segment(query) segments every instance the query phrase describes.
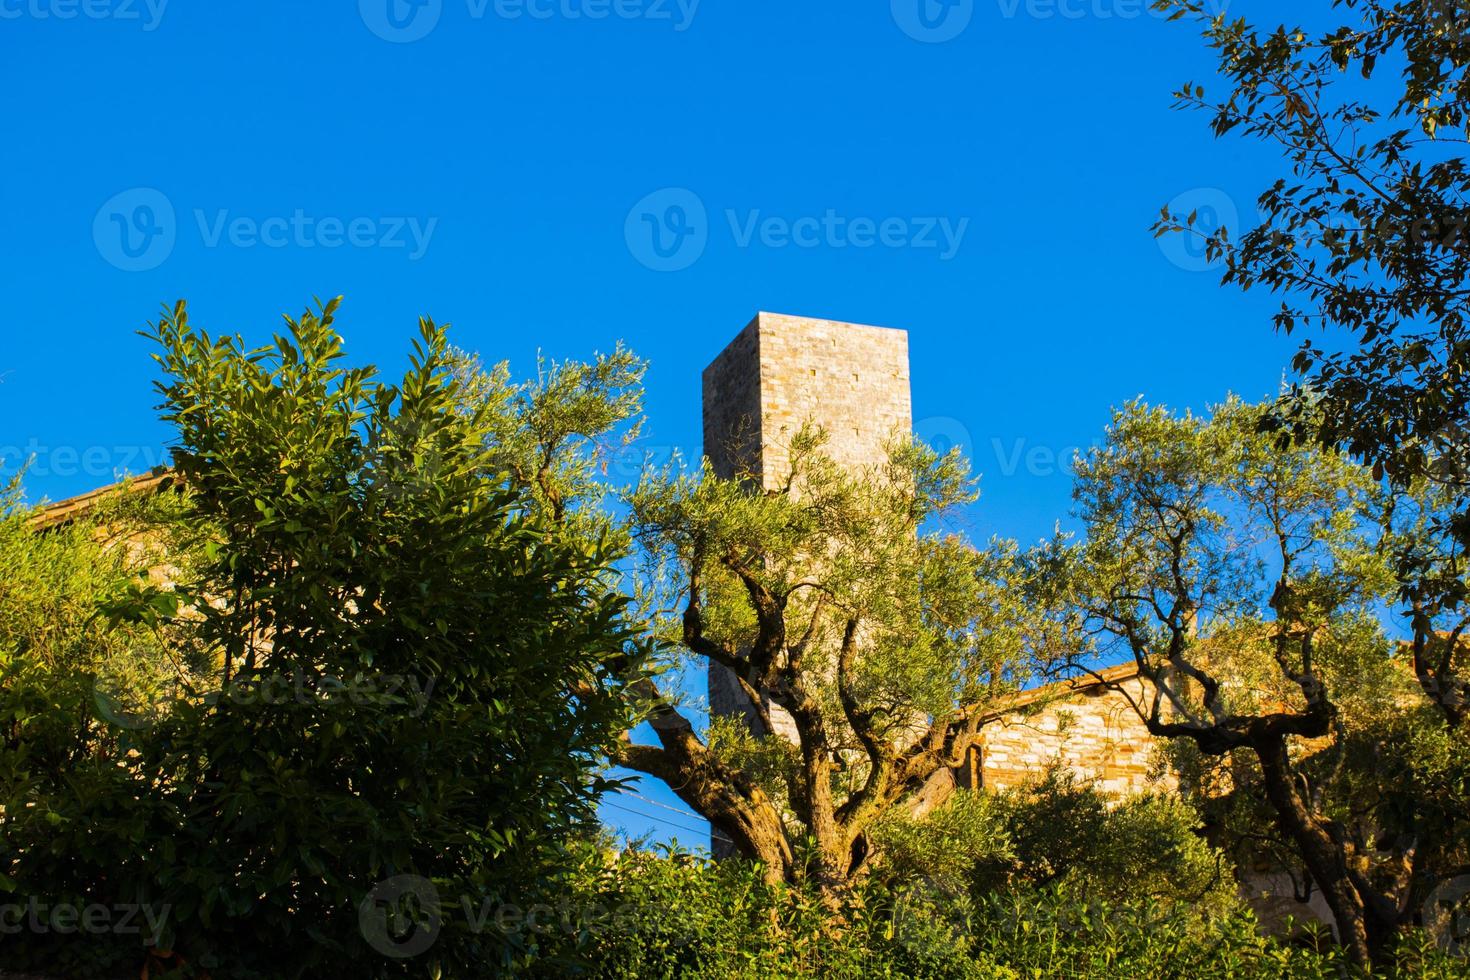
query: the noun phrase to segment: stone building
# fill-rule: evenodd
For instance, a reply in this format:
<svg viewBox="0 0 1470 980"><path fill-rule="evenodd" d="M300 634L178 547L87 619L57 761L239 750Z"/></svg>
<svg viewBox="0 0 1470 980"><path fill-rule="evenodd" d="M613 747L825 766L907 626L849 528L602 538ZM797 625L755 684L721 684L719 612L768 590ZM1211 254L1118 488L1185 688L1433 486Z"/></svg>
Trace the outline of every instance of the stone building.
<svg viewBox="0 0 1470 980"><path fill-rule="evenodd" d="M809 421L820 425L828 434L827 452L837 463L856 469L883 463L889 437L913 431L907 333L902 330L762 313L741 331L702 373L704 452L718 477L759 474L763 487L775 487L787 472L789 438ZM1123 695L1090 678L1030 690L1015 699L1015 713L986 729L982 744L958 780L973 787L1004 788L1016 786L1058 761L1110 792L1122 794L1144 791L1157 779L1153 741ZM711 712L721 715L743 715L746 724L758 730L759 723L744 692L728 669L711 664L708 683ZM1133 667L1120 667L1102 674L1107 681L1142 683ZM790 739L795 735L780 708L768 704L774 725Z"/></svg>
<svg viewBox="0 0 1470 980"><path fill-rule="evenodd" d="M766 487L770 487L786 473L788 440L808 420L818 423L828 432L827 453L839 464L856 469L885 461L884 442L897 431L912 432L912 417L907 333L901 330L759 313L703 372L704 450L718 476L729 479L739 472L759 472Z"/></svg>

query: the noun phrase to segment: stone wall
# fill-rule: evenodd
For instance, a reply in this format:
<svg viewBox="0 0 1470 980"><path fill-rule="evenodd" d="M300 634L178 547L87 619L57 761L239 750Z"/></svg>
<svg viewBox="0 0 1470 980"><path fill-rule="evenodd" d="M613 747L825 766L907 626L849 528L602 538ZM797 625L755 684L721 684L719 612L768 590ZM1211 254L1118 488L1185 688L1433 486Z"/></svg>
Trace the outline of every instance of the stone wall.
<svg viewBox="0 0 1470 980"><path fill-rule="evenodd" d="M837 463L855 470L885 462L887 441L896 432L907 434L912 431L907 334L900 330L773 314L762 312L747 325L703 373L704 451L718 476L729 479L743 473L758 474L765 488L783 484L789 468L789 441L807 421L823 426L830 438L825 452ZM748 726L759 733L757 716L734 676L727 669L712 665L709 671L710 706L715 715L743 715ZM774 725L794 740L794 731L782 710L771 705Z"/></svg>
<svg viewBox="0 0 1470 980"><path fill-rule="evenodd" d="M1102 676L1125 687L1123 693L1094 682L1072 682L1035 689L1018 698L1017 711L983 730L980 748L967 781L979 787L995 790L1013 788L1035 778L1056 762L1108 793L1122 796L1176 788L1177 781L1160 762L1157 743L1129 703L1128 696L1138 703L1148 691L1130 666L1102 672Z"/></svg>
<svg viewBox="0 0 1470 980"><path fill-rule="evenodd" d="M727 478L742 470L759 473L766 487L783 480L788 463L787 447L792 436L808 421L821 425L830 435L826 452L838 463L856 469L884 462L886 441L894 432L911 433L912 421L907 333L898 330L760 312L703 373L704 450L719 475Z"/></svg>

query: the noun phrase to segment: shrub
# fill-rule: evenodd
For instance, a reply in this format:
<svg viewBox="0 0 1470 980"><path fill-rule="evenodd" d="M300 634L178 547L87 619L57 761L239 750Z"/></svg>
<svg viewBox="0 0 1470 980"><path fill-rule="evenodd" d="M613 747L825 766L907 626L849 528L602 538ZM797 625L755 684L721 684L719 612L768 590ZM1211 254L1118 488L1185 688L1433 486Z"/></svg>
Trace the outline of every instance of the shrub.
<svg viewBox="0 0 1470 980"><path fill-rule="evenodd" d="M991 894L977 904L967 923L974 952L1027 977L1192 977L1308 980L1342 976L1342 960L1335 954L1321 954L1260 936L1254 916L1243 909L1205 921L1183 908L1168 910L1149 900L1119 903L1083 897L1067 884L1041 889L1026 888Z"/></svg>
<svg viewBox="0 0 1470 980"><path fill-rule="evenodd" d="M588 859L568 887L570 912L546 938L536 976L578 975L601 980L653 980L657 978L704 978L708 980L894 977L966 980L1010 975L975 960L963 938L932 907L913 896L899 898L873 887L856 894L835 922L814 885L768 884L759 866L742 860L715 862L688 853L632 851Z"/></svg>
<svg viewBox="0 0 1470 980"><path fill-rule="evenodd" d="M1335 980L1351 975L1339 950L1304 948L1261 935L1253 915L1241 907L1208 918L1180 903L1169 909L1150 899L1116 902L1085 895L1066 882L1040 888L1023 884L976 899L937 895L919 887L893 889L875 880L866 883L834 922L814 888L766 883L758 866L738 860L715 863L686 853L602 852L587 856L580 870L564 883L561 900L547 903L535 935L537 962L527 975L542 977L580 976L600 980L656 978L921 978L967 980L1014 978L1218 977L1245 980ZM1405 948L1398 970L1380 974L1386 978L1465 976L1464 964L1429 948Z"/></svg>
<svg viewBox="0 0 1470 980"><path fill-rule="evenodd" d="M516 960L519 951L442 914L435 897L474 904L523 893L563 868L562 844L593 820L597 765L631 718L622 680L636 673L640 653L612 584L618 540L550 531L537 503L499 467L492 404L466 398L442 329L425 322L408 372L397 386L378 382L370 369L343 369L332 304L295 322L270 348L254 351L193 329L181 306L157 325L165 418L177 427L184 531L203 537L203 559L169 591L143 582L106 602L95 588L75 602L76 666L94 643L126 645L140 637L176 656L187 650L208 665L203 677L183 676L167 711L137 729L103 728L82 686L44 683L4 772L2 880L20 903L143 907L162 914L153 965L211 977L374 976L434 973L471 977ZM95 976L120 948L135 976L150 939L31 932L5 937L5 963ZM57 589L42 588L7 620L43 642L11 644L6 655L29 671L55 644L34 612ZM77 733L72 770L51 775L54 733Z"/></svg>

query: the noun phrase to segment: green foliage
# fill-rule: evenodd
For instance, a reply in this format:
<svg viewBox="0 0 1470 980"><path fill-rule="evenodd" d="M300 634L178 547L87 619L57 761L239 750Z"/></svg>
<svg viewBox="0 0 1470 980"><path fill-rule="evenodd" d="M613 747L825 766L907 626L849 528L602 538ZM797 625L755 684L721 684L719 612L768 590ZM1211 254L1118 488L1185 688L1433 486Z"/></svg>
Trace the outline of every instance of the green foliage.
<svg viewBox="0 0 1470 980"><path fill-rule="evenodd" d="M1234 912L1238 906L1232 863L1204 840L1200 816L1176 796L1143 795L1114 800L1067 770L1054 768L1020 789L998 792L961 792L920 820L891 816L874 834L883 858L874 873L891 888L919 887L950 900L967 894L981 902L1002 893L1060 887L1079 902L1135 903L1149 901L1164 913L1188 909L1204 923Z"/></svg>
<svg viewBox="0 0 1470 980"><path fill-rule="evenodd" d="M1470 17L1462 4L1437 0L1344 0L1321 12L1320 27L1285 21L1272 29L1252 20L1278 16L1280 5L1261 4L1259 15L1227 17L1202 0L1156 0L1155 7L1195 21L1216 59L1226 92L1207 97L1205 86L1187 81L1176 94L1179 106L1207 111L1215 134L1240 133L1281 153L1284 173L1258 196L1259 221L1241 228L1200 231L1194 215L1163 214L1155 232L1202 236L1208 256L1224 261L1223 283L1281 294L1277 328L1340 329L1356 341L1342 344L1306 340L1292 364L1301 379L1263 425L1290 441L1341 448L1369 464L1372 475L1413 496L1430 483L1441 497L1427 512L1426 533L1394 550L1402 597L1412 606L1415 644L1430 644L1439 632L1459 637L1470 625L1470 584L1463 573L1470 540L1470 257L1470 173L1464 153L1470 85ZM1463 727L1470 718L1470 662L1452 641L1446 658L1420 659L1415 668L1451 725Z"/></svg>
<svg viewBox="0 0 1470 980"><path fill-rule="evenodd" d="M768 883L758 869L742 861L712 863L686 853L586 852L579 868L564 882L560 899L542 904L534 931L540 961L525 974L538 977L582 976L610 980L697 978L732 980L775 978L924 978L928 980L1017 980L1021 978L1222 977L1244 980L1338 978L1351 975L1337 950L1312 950L1263 937L1250 913L1238 908L1210 915L1181 902L1169 907L1145 898L1107 900L1060 882L1044 888L1022 885L971 899L868 881L853 893L836 921L815 888ZM1375 974L1386 979L1465 977L1464 964L1412 942L1401 949L1397 963ZM524 910L516 908L508 920L524 930Z"/></svg>
<svg viewBox="0 0 1470 980"><path fill-rule="evenodd" d="M591 363L539 361L536 379L513 382L509 364L502 362L486 370L475 356L455 351L451 361L464 405L485 407L489 427L486 440L489 465L508 474L513 484L524 489L537 512L553 526L569 525L572 533L592 537L618 528L601 505L608 488L604 476L611 464L633 445L641 430L642 381L647 365L620 344L611 355L599 355Z"/></svg>
<svg viewBox="0 0 1470 980"><path fill-rule="evenodd" d="M1084 898L1063 885L1039 891L1027 890L995 893L980 902L969 922L976 954L1011 968L1018 977L1209 977L1296 980L1340 978L1345 970L1338 955L1303 950L1261 936L1251 914L1239 911L1220 919L1204 922L1184 908L1168 911L1146 900L1116 903Z"/></svg>
<svg viewBox="0 0 1470 980"><path fill-rule="evenodd" d="M952 709L959 693L979 694L990 684L1006 689L1026 668L1019 655L1022 643L1010 634L1015 610L1005 605L1004 572L1014 570L1014 549L1004 544L978 552L957 536L913 532L924 521L975 498L963 459L935 454L919 443L896 441L884 473L847 474L825 455L826 435L809 428L792 440L789 482L779 491L755 494L744 480L719 480L707 469L698 476L669 474L646 478L630 499L648 559L664 561L674 596L688 591L691 572L704 590L700 605L708 636L733 650L755 642L760 626L740 572L746 570L775 595L790 596L786 615L794 626L811 622L818 607L860 617L871 634L852 668L851 685L858 702L885 704L874 733L883 738L909 722L910 712L938 714ZM818 629L805 652L810 682L830 677L824 697L838 717L835 664L841 629L817 615ZM675 646L684 639L682 612L663 620L666 638ZM976 634L993 643L975 644Z"/></svg>
<svg viewBox="0 0 1470 980"><path fill-rule="evenodd" d="M1053 571L1075 589L1084 654L1133 660L1150 684L1132 693L1153 734L1186 742L1172 752L1186 791L1222 831L1222 840L1244 864L1268 856L1280 871L1307 868L1312 886L1323 891L1339 920L1356 915L1361 930L1354 957L1386 956L1398 931L1412 923L1429 897L1468 864L1470 839L1461 797L1425 778L1435 742L1459 740L1418 674L1417 645L1395 642L1395 549L1421 529L1414 499L1382 489L1369 471L1341 453L1308 445L1282 445L1261 427L1271 408L1229 402L1204 419L1133 404L1116 414L1107 443L1079 463L1076 497L1087 536L1081 546L1059 541L1050 551Z"/></svg>
<svg viewBox="0 0 1470 980"><path fill-rule="evenodd" d="M158 946L212 976L476 975L523 955L505 939L452 922L415 958L392 955L432 905L380 901L379 882L408 879L449 899L489 900L530 890L562 866L561 846L592 820L600 762L633 718L622 688L643 656L612 583L617 540L557 528L530 489L506 472L496 434L515 429L515 402L472 397L441 329L424 320L403 381L387 385L368 368L345 368L333 302L294 321L268 347L250 350L237 338L214 338L189 324L182 304L155 326L165 419L175 426L185 528L204 539L198 566L180 571L177 605L147 585L77 612L79 620L152 635L170 653L187 629L189 651L210 670L187 681L151 725L127 733L129 751L107 759L108 779L32 788L34 768L15 775L5 801L8 871L17 895L58 901L143 904L167 911ZM30 963L64 968L88 943L29 936ZM58 726L89 726L88 706L77 697L49 708ZM85 746L95 756L113 735L108 731ZM135 937L134 969L145 952Z"/></svg>
<svg viewBox="0 0 1470 980"><path fill-rule="evenodd" d="M1115 800L1076 779L1069 771L1051 770L1033 784L1001 795L997 802L1009 846L1005 854L977 860L972 871L972 888L981 895L1023 886L1038 888L1060 883L1078 900L1116 903L1150 901L1166 912L1189 909L1206 919L1226 914L1236 906L1233 867L1203 839L1200 817L1175 796L1141 795Z"/></svg>
<svg viewBox="0 0 1470 980"><path fill-rule="evenodd" d="M167 531L181 504L170 496L142 500L124 492L102 502L85 518L37 534L23 505L18 476L0 495L0 728L5 742L0 757L0 904L6 905L6 929L30 914L30 899L82 909L93 903L83 867L117 874L121 857L138 853L160 807L157 800L140 799L136 763L138 734L130 722L147 718L203 665L188 654L187 625L158 631L145 625L110 623L102 610L141 587L166 552L173 567L188 567L191 557L188 546ZM139 937L106 929L82 944L56 934L4 935L0 942L5 964L76 968L90 974L139 962ZM153 931L142 914L132 916L143 936ZM49 910L38 919L49 931ZM110 923L116 923L116 909L107 908Z"/></svg>
<svg viewBox="0 0 1470 980"><path fill-rule="evenodd" d="M629 765L664 779L749 855L790 879L804 869L793 857L801 839L816 839L816 870L834 887L862 871L868 828L880 815L914 797L941 768L960 765L992 705L1021 686L1047 654L1054 632L1042 584L1013 542L994 541L980 548L942 528L943 518L976 497L975 482L959 452L940 455L905 433L894 434L884 462L855 472L832 461L825 432L809 424L792 435L783 472L719 477L708 462L697 475L672 469L647 475L630 496L636 538L642 547L641 600L654 616L655 633L679 664L725 669L753 706L755 737L714 724L704 744L668 698L661 699L660 748L640 746L625 755Z"/></svg>
<svg viewBox="0 0 1470 980"><path fill-rule="evenodd" d="M994 793L961 791L918 820L903 812L888 813L875 827L874 840L882 858L873 873L894 890L918 887L931 894L953 899L970 892L977 866L1010 862L1015 855L1010 837L1012 811L1008 799Z"/></svg>
<svg viewBox="0 0 1470 980"><path fill-rule="evenodd" d="M854 897L837 923L815 887L767 883L760 869L744 861L713 862L677 851L666 856L634 851L586 862L570 884L570 913L561 919L582 926L580 933L562 927L560 953L550 957L531 975L548 977L581 976L608 980L822 978L993 978L1013 975L977 960L931 906L879 892Z"/></svg>
<svg viewBox="0 0 1470 980"><path fill-rule="evenodd" d="M1225 259L1224 282L1249 289L1260 285L1283 295L1277 327L1339 327L1355 335L1362 346L1341 351L1307 342L1295 362L1311 386L1300 391L1288 419L1305 424L1298 434L1349 447L1395 477L1421 476L1447 449L1464 462L1466 285L1470 269L1465 204L1470 178L1460 146L1466 135L1466 94L1470 89L1470 21L1459 3L1362 0L1334 4L1330 27L1259 26L1243 16L1225 17L1201 0L1158 0L1156 6L1196 20L1219 65L1226 92L1208 98L1205 87L1188 81L1175 93L1180 106L1208 112L1216 136L1237 132L1279 151L1287 171L1258 198L1262 218L1255 226L1199 233L1191 216L1165 214L1157 232L1204 235L1210 254ZM1278 17L1281 8L1261 4L1260 17Z"/></svg>

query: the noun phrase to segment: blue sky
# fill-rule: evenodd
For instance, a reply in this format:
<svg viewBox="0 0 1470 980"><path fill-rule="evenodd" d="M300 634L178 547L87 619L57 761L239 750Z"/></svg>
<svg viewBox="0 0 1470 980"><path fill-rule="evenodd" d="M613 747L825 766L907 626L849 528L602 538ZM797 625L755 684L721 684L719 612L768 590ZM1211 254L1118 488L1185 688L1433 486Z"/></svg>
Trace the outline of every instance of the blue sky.
<svg viewBox="0 0 1470 980"><path fill-rule="evenodd" d="M1070 450L1097 440L1112 408L1133 396L1200 409L1233 391L1254 399L1274 391L1296 342L1270 331L1271 297L1221 289L1199 255L1153 241L1148 228L1165 202L1249 218L1278 161L1243 140L1213 141L1202 116L1170 110L1170 92L1186 79L1209 82L1211 60L1190 26L1159 21L1137 0L902 0L414 0L214 0L1 0L0 287L6 300L0 363L0 449L8 466L33 453L32 497L65 498L162 459L169 435L155 418L148 344L134 333L168 300L188 298L195 323L260 339L314 296L346 295L339 323L354 358L397 371L420 313L455 324L458 344L528 371L539 349L554 357L583 357L623 340L649 359L647 449L699 452L699 372L758 309L907 328L920 433L969 445L984 488L970 531L1037 539L1068 514ZM692 819L631 799L606 814L619 826L699 841ZM652 785L640 792L664 804L679 804Z"/></svg>

